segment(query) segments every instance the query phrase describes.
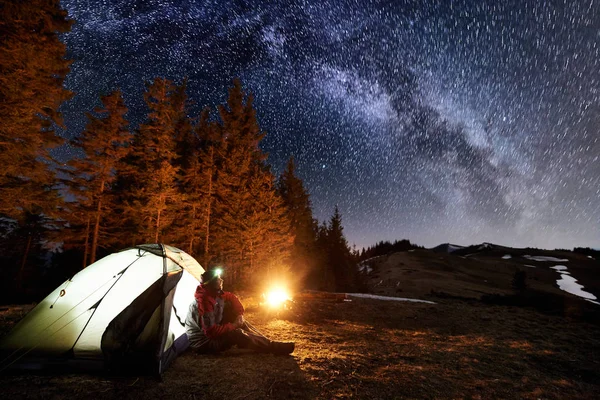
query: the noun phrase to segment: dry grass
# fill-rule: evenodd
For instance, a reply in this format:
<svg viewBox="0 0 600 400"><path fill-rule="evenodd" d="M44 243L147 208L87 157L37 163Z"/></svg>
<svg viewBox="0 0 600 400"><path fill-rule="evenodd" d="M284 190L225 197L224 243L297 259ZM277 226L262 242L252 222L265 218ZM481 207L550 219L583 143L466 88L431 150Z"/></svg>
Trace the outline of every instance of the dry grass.
<svg viewBox="0 0 600 400"><path fill-rule="evenodd" d="M189 352L178 358L160 379L148 377L118 377L72 374L13 374L0 377L4 398L101 398L254 399L330 399L337 398L392 399L456 398L593 399L600 393L600 326L562 315L543 314L531 308L492 305L469 299L475 290L494 293L489 287L497 286L500 293L509 292L504 276L494 281L495 270L483 277L491 286L482 285L469 265L462 265L459 274L466 277L446 283L432 278L428 291L424 279L405 289L401 296L416 290L437 305L359 300L344 302L323 299L297 301L294 309L275 315L258 306L254 297L242 298L248 309L247 317L259 330L274 339L296 341L296 351L289 357L257 354L235 349L220 355L202 356ZM426 273L444 275L447 260L439 258L429 272L409 265L416 277ZM1 320L4 333L18 317L9 317L17 311L5 311ZM435 297L430 294L433 287L462 297ZM461 291L460 280L467 282Z"/></svg>

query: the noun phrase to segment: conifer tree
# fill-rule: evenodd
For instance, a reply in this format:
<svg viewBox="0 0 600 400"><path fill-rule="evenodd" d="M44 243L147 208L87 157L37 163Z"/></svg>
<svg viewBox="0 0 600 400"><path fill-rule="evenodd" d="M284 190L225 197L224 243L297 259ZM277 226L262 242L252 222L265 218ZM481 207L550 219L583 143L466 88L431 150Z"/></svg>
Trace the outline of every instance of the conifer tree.
<svg viewBox="0 0 600 400"><path fill-rule="evenodd" d="M290 157L286 168L280 177L278 183L278 191L283 200L290 223L291 233L294 237L294 241L289 260L291 267L297 276L304 280L310 276L312 271L315 267L315 234L313 226L313 221L311 205L309 195L303 184L302 180L296 176L294 158Z"/></svg>
<svg viewBox="0 0 600 400"><path fill-rule="evenodd" d="M315 251L316 255L314 261L317 267L312 272L310 281L315 282L319 290L331 291L335 291L336 288L335 279L333 268L330 264L330 259L329 255L330 249L328 238L328 226L326 222L319 224L315 221L314 225L314 230L316 234L316 242Z"/></svg>
<svg viewBox="0 0 600 400"><path fill-rule="evenodd" d="M174 147L176 156L173 160L173 164L177 169L176 184L180 196L178 201L171 204L169 213L178 215L170 226L165 239L171 244L187 250L189 254L194 255L192 248L197 229L197 222L195 216L197 195L193 183L197 182L198 166L199 142L192 121L187 115L190 104L186 94L187 82L187 77L183 83L175 88L171 97L171 102L174 113Z"/></svg>
<svg viewBox="0 0 600 400"><path fill-rule="evenodd" d="M252 173L257 173L257 169L252 168L254 164L262 165L267 157L258 146L264 135L259 128L253 106L253 98L251 94L246 95L242 89L241 82L236 79L232 88L230 88L226 106L219 106L219 112L224 143L218 155L220 162L217 175L220 183L220 189L217 195L218 199L215 209L219 217L215 224L216 236L216 249L230 264L232 268L231 274L234 280L242 277L243 264L248 252L242 234L244 223L252 199L249 189L249 185Z"/></svg>
<svg viewBox="0 0 600 400"><path fill-rule="evenodd" d="M338 208L336 204L334 213L329 222L327 229L327 259L328 267L333 273L336 290L341 291L348 290L355 284L356 274L356 269L351 252L343 232L342 219Z"/></svg>
<svg viewBox="0 0 600 400"><path fill-rule="evenodd" d="M68 32L72 22L67 19L67 13L60 8L59 0L5 0L0 5L0 166L0 187L2 198L0 214L15 220L28 231L19 275L23 276L23 270L36 230L45 229L42 222L53 215L61 201L56 191L56 176L50 168L53 161L48 150L63 142L53 131L53 125L62 123L58 108L72 94L63 88L63 81L69 70L69 61L65 59L65 45L59 41L58 34ZM32 224L31 220L40 222Z"/></svg>
<svg viewBox="0 0 600 400"><path fill-rule="evenodd" d="M88 124L80 136L72 141L73 147L81 148L84 158L75 158L68 163L72 167L70 187L76 196L79 204L74 214L86 227L84 264L87 264L85 257L88 253L88 243L90 251L89 264L95 262L98 247L105 232L102 228L115 207L111 189L116 177L116 169L119 162L128 152L127 148L132 137L127 128L129 122L124 118L128 110L124 103L121 92L117 90L101 98L102 106L95 109L95 114L87 114Z"/></svg>
<svg viewBox="0 0 600 400"><path fill-rule="evenodd" d="M203 199L200 193L200 188L203 184L202 179L202 171L200 155L201 150L200 145L200 141L195 133L190 121L186 117L187 123L176 131L176 152L178 156L176 164L178 168L178 181L179 191L181 195L180 203L177 208L180 216L174 223L170 230L171 231L172 243L187 251L190 255L195 255L195 245L198 240L200 223L198 221L198 217Z"/></svg>
<svg viewBox="0 0 600 400"><path fill-rule="evenodd" d="M131 226L131 238L138 242L160 242L166 229L173 221L174 216L173 209L180 199L177 187L177 176L178 168L176 164L177 156L175 146L176 127L181 120L181 109L176 105L183 100L174 97L177 89L173 82L162 78L157 78L148 85L144 97L150 111L146 122L140 126L133 140L130 155L125 159L121 171L121 190L128 190L128 195L124 202L124 211Z"/></svg>
<svg viewBox="0 0 600 400"><path fill-rule="evenodd" d="M220 157L223 153L223 148L225 144L223 136L223 130L214 122L208 123L208 110L201 117L196 130L200 145L200 150L198 160L199 182L193 186L197 188L198 221L200 230L199 235L202 241L198 251L204 264L208 266L214 255L211 244L215 241L212 234L212 229L215 225L215 218L218 198L217 197L221 190L221 183L218 178L218 171L223 162Z"/></svg>
<svg viewBox="0 0 600 400"><path fill-rule="evenodd" d="M209 110L204 110L201 114L199 120L194 129L181 136L178 141L180 174L180 183L182 196L180 211L182 219L182 224L176 228L179 242L192 255L201 255L202 265L208 265L210 256L208 253L209 249L211 217L214 204L214 199L218 184L216 180L216 167L217 161L215 148L223 144L219 135L220 131L215 124L208 121Z"/></svg>
<svg viewBox="0 0 600 400"><path fill-rule="evenodd" d="M202 236L203 243L201 251L203 263L208 266L214 252L211 252L211 245L214 241L211 233L211 228L215 225L214 218L214 210L216 209L217 195L220 191L221 186L218 177L219 160L218 155L222 153L221 150L224 144L222 132L215 123L209 125L207 129L200 129L199 137L201 138L203 151L201 155L203 162L201 166L203 182L204 184L200 192L203 200L201 204Z"/></svg>
<svg viewBox="0 0 600 400"><path fill-rule="evenodd" d="M25 2L18 0L7 0L1 5L0 42L0 135L0 184L3 199L0 213L16 218L28 212L47 212L56 205L56 195L51 189L55 183L55 176L47 167L52 161L48 150L63 142L52 130L53 124L62 124L61 117L57 110L61 103L70 97L71 93L63 88L63 80L69 70L69 61L65 59L65 45L59 41L58 34L70 31L71 24L66 12L60 9L59 0L34 0Z"/></svg>
<svg viewBox="0 0 600 400"><path fill-rule="evenodd" d="M218 187L215 208L215 233L214 252L231 266L230 275L235 281L248 283L249 275L265 269L274 264L274 260L281 257L289 251L290 236L289 221L285 215L280 196L276 193L273 175L266 164L266 155L258 146L265 134L260 131L253 106L253 97L243 91L239 80L234 80L234 86L230 89L226 106L219 107L223 144L219 149L217 173Z"/></svg>
<svg viewBox="0 0 600 400"><path fill-rule="evenodd" d="M248 188L251 200L247 203L246 218L242 221L241 236L244 242L247 269L241 279L248 280L248 272L255 276L260 276L264 273L274 272L281 273L287 272L287 264L293 240L293 236L290 231L290 221L285 209L283 201L275 189L275 179L271 172L258 165L253 165L253 169L260 169L251 174Z"/></svg>

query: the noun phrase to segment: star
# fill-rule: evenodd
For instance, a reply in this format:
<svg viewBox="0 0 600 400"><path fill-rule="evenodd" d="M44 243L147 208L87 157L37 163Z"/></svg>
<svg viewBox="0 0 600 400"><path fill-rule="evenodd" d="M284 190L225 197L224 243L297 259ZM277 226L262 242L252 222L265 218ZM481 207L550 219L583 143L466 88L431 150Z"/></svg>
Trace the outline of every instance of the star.
<svg viewBox="0 0 600 400"><path fill-rule="evenodd" d="M188 93L194 104L192 114L224 102L233 77L240 77L247 90L253 92L260 126L267 134L261 144L275 172L281 172L289 156L295 155L299 173L310 193L315 217L326 221L338 204L349 242L361 247L383 240L407 239L431 247L443 242L469 244L485 241L514 246L559 247L600 246L600 162L600 107L600 2L574 1L563 4L533 1L464 1L420 3L407 2L308 0L300 2L156 0L148 2L63 0L61 4L77 22L70 33L63 36L73 63L65 84L77 95L63 106L68 138L76 136L85 126L85 112L92 110L103 93L122 88L133 127L144 120L143 83L158 76L180 81L188 77ZM56 152L62 160L73 156L74 150L65 146Z"/></svg>

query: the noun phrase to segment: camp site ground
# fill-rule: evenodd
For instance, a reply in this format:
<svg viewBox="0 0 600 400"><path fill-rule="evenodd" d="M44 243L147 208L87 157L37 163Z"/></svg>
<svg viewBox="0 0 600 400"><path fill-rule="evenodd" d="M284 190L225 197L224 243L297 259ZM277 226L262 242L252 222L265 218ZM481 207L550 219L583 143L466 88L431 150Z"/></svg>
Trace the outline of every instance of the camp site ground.
<svg viewBox="0 0 600 400"><path fill-rule="evenodd" d="M260 331L274 339L296 341L296 351L289 357L258 354L236 349L219 355L199 355L189 351L178 357L160 377L41 372L1 374L0 381L6 398L66 399L92 397L96 398L277 399L312 399L357 398L366 399L423 398L594 399L600 391L600 330L596 305L562 293L558 287L546 285L545 279L557 279L558 273L537 263L529 290L535 290L547 305L560 300L560 307L545 307L541 304L507 304L510 297L488 297L486 301L481 300L483 294L510 293L511 274L498 273L498 263L516 263L518 259L504 260L499 257L474 259L415 252L391 257L374 266L374 275L390 272L387 277L403 276L403 283L399 292L395 282L382 280L380 276L372 276L372 294L429 300L436 304L352 298L346 300L298 298L291 310L275 313L261 306L259 297L252 293L239 293L247 309L247 317ZM1 333L5 334L27 311L29 305L3 306L0 313ZM585 275L572 258L569 265L574 274ZM469 263L479 266L476 273Z"/></svg>

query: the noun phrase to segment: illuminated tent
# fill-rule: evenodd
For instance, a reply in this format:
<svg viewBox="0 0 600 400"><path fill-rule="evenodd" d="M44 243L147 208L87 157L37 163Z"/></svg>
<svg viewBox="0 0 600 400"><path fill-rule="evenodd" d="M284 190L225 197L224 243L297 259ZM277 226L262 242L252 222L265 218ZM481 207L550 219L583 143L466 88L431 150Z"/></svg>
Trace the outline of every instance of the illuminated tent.
<svg viewBox="0 0 600 400"><path fill-rule="evenodd" d="M148 244L137 246L109 255L84 269L62 284L28 313L0 343L1 354L0 370L11 368L34 369L64 366L77 369L105 369L115 372L122 372L160 374L166 369L170 362L188 346L184 323L190 303L194 300L194 292L204 270L196 260L181 250L163 244Z"/></svg>

